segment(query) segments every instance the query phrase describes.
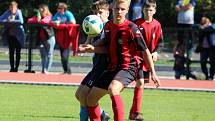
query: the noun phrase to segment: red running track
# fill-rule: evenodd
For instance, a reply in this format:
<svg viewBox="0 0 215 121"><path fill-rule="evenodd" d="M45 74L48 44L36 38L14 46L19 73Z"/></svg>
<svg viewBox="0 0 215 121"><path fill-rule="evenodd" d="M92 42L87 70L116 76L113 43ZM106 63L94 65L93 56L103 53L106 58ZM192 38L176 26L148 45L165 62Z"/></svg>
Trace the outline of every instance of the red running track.
<svg viewBox="0 0 215 121"><path fill-rule="evenodd" d="M47 74L49 75L38 73L24 73L4 72L0 72L0 83L13 83L40 84L48 84L53 85L51 84L66 85L79 85L82 79L84 78L85 74L73 74L69 75L61 74ZM176 90L189 90L206 91L215 92L215 81L195 80L180 80L168 79L164 77L161 77L161 87L159 87L159 89ZM156 87L152 84L154 83L150 83L146 85L146 88L150 88L154 89ZM135 84L134 83L130 85L131 87Z"/></svg>

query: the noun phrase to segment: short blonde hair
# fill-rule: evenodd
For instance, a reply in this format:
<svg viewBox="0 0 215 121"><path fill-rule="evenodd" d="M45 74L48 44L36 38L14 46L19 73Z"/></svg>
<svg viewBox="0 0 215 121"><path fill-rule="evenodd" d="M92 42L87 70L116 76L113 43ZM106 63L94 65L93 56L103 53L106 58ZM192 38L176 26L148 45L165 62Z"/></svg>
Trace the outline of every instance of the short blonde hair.
<svg viewBox="0 0 215 121"><path fill-rule="evenodd" d="M128 5L128 9L129 8L131 0L114 0L113 3L113 5L117 3L118 4L122 3L126 3Z"/></svg>

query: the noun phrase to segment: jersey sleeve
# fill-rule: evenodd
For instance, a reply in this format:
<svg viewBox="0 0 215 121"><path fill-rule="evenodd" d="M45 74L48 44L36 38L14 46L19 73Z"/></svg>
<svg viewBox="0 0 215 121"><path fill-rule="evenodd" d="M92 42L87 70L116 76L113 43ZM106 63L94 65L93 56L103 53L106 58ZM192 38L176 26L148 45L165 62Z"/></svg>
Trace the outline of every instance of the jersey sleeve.
<svg viewBox="0 0 215 121"><path fill-rule="evenodd" d="M158 24L157 30L156 33L157 37L156 40L157 38L157 43L154 50L153 51L153 52L157 51L158 47L159 47L163 46L161 44L163 41L163 32L160 24Z"/></svg>
<svg viewBox="0 0 215 121"><path fill-rule="evenodd" d="M130 24L131 30L131 36L132 38L130 39L135 40L133 41L137 44L135 44L137 47L137 51L145 51L147 48L145 41L142 34L138 28L135 24Z"/></svg>
<svg viewBox="0 0 215 121"><path fill-rule="evenodd" d="M66 15L67 15L68 22L76 22L75 18L72 12L68 11L66 11Z"/></svg>
<svg viewBox="0 0 215 121"><path fill-rule="evenodd" d="M57 19L58 13L55 13L53 17L52 15L51 21L56 21Z"/></svg>

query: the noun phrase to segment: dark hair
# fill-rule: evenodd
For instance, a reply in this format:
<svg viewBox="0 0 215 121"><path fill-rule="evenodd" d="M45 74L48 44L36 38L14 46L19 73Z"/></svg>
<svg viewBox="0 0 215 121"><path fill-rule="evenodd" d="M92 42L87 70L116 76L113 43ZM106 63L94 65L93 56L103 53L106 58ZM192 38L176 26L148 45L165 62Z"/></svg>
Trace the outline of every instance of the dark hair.
<svg viewBox="0 0 215 121"><path fill-rule="evenodd" d="M94 2L92 6L91 7L91 11L94 12L99 10L100 9L104 9L108 10L109 9L109 5L107 1L105 0L99 0L95 2Z"/></svg>
<svg viewBox="0 0 215 121"><path fill-rule="evenodd" d="M157 6L157 5L155 0L145 0L145 3L143 4L143 8L153 7L156 8Z"/></svg>
<svg viewBox="0 0 215 121"><path fill-rule="evenodd" d="M59 7L57 8L62 8L66 11L68 7L66 3L62 2L59 2L57 6Z"/></svg>
<svg viewBox="0 0 215 121"><path fill-rule="evenodd" d="M12 1L11 0L10 5L14 5L18 6L18 3L16 1Z"/></svg>

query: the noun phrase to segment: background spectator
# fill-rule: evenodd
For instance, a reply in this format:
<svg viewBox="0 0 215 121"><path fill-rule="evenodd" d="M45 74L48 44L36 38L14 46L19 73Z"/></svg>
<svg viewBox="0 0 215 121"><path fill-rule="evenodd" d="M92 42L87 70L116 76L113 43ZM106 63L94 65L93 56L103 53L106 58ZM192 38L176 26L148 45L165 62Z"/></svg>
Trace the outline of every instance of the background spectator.
<svg viewBox="0 0 215 121"><path fill-rule="evenodd" d="M185 44L186 45L184 49L188 50L186 52L187 57L186 61L187 67L187 72L190 72L190 63L187 61L189 60L191 55L192 41L193 40L192 36L192 32L187 30L186 29L189 29L191 28L194 23L194 12L195 0L177 0L177 2L175 8L176 12L178 12L177 21L178 27L179 27L177 40L179 45ZM186 41L185 43L185 33L187 33L188 31L188 37ZM187 79L189 79L189 77L187 74ZM185 30L183 29L184 28L185 28Z"/></svg>
<svg viewBox="0 0 215 121"><path fill-rule="evenodd" d="M54 31L52 27L44 26L40 27L39 28L39 32L37 36L40 44L39 46L40 46L41 61L42 67L42 73L48 74L48 72L52 64L53 58L53 54L55 43ZM48 6L44 4L40 4L39 7L39 13L34 17L29 19L28 22L31 23L49 24L51 20L52 16L51 12L49 10Z"/></svg>
<svg viewBox="0 0 215 121"><path fill-rule="evenodd" d="M205 17L202 17L200 23L200 29L203 29L203 31L200 31L199 36L199 50L198 50L200 53L200 60L202 72L204 73L206 81L207 80L213 80L214 75L215 71L215 57L214 50L215 45L213 44L214 38L212 37L213 35L214 34L207 29L211 29L211 26L212 24L209 18ZM208 74L207 62L209 58L210 69Z"/></svg>
<svg viewBox="0 0 215 121"><path fill-rule="evenodd" d="M59 24L76 24L76 21L73 14L69 11L67 9L67 5L64 3L60 2L58 5L57 9L57 13L53 16L52 21L58 25ZM69 62L70 50L72 48L68 47L70 48L64 48L60 46L61 44L59 42L61 41L56 41L58 42L60 49L61 60L63 68L65 74L71 74L71 70L69 66Z"/></svg>
<svg viewBox="0 0 215 121"><path fill-rule="evenodd" d="M7 23L4 28L3 33L3 40L7 41L9 48L9 55L10 67L10 72L18 72L19 65L21 56L20 54L21 50L21 47L25 46L24 45L25 36L23 26L19 24L23 24L23 18L22 13L20 9L18 9L18 3L14 1L12 1L9 6L9 10L5 11L0 17L0 21L3 22L7 22ZM14 59L14 53L16 58L17 59ZM15 64L14 63L15 60Z"/></svg>
<svg viewBox="0 0 215 121"><path fill-rule="evenodd" d="M183 75L185 75L194 79L196 79L196 76L191 73L191 72L186 70L185 67L185 62L189 62L190 64L190 60L187 60L187 58L185 58L184 53L185 53L185 49L183 48L185 48L183 44L177 44L177 45L174 49L174 56L175 60L173 69L175 70L175 79L181 79L179 78Z"/></svg>
<svg viewBox="0 0 215 121"><path fill-rule="evenodd" d="M130 20L132 20L132 21L142 17L143 15L142 11L142 7L145 1L146 0L132 0L131 3L129 10L129 14L128 12L129 16L128 14Z"/></svg>

